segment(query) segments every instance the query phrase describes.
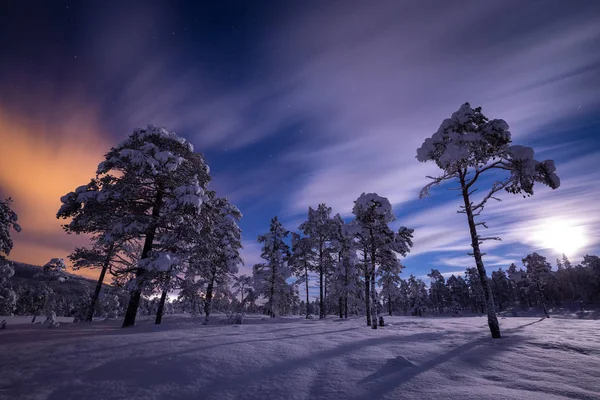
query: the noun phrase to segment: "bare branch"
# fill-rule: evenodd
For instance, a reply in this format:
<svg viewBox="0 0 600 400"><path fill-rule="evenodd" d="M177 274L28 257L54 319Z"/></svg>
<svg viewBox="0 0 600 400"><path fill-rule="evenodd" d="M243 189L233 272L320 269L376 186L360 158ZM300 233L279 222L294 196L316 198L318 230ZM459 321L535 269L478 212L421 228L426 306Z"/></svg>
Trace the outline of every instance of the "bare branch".
<svg viewBox="0 0 600 400"><path fill-rule="evenodd" d="M497 198L492 196L494 195L494 194L503 189L510 184L511 180L509 178L507 181L501 182L498 181L494 183L491 189L485 197L477 204L472 207L473 211L477 211L475 210L481 211L489 199L492 198L496 200L500 200Z"/></svg>

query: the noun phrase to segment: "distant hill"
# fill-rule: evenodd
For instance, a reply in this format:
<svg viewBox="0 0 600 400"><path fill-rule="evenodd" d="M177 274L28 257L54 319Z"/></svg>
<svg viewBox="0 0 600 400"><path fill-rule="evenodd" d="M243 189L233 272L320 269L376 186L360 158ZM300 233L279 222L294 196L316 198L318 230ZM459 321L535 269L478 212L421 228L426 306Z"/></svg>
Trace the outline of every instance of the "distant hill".
<svg viewBox="0 0 600 400"><path fill-rule="evenodd" d="M69 279L64 282L51 281L46 283L57 293L70 292L74 294L79 292L83 294L86 290L91 294L95 289L96 281L82 276L67 273ZM10 260L16 274L11 278L11 282L14 286L29 285L36 281L34 276L42 271L42 267ZM102 289L111 287L105 284Z"/></svg>

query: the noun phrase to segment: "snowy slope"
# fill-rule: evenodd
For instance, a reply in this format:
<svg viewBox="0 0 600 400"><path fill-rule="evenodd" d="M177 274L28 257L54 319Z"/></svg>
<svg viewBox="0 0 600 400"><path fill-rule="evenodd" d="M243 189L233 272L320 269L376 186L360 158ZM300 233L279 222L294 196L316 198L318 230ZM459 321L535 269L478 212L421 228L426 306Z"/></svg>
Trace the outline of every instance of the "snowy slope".
<svg viewBox="0 0 600 400"><path fill-rule="evenodd" d="M389 318L389 326L376 330L367 329L362 318L343 321L332 318L325 321L289 318L272 321L255 318L241 326L216 324L204 326L190 318L167 316L163 326L154 326L147 320L130 329L119 329L119 321L97 322L90 324L64 324L53 330L31 325L13 325L0 332L0 399L265 399L374 399L385 398L408 399L600 399L600 335L597 321L585 320L518 318L501 318L504 339L491 340L484 318L433 318L397 317Z"/></svg>

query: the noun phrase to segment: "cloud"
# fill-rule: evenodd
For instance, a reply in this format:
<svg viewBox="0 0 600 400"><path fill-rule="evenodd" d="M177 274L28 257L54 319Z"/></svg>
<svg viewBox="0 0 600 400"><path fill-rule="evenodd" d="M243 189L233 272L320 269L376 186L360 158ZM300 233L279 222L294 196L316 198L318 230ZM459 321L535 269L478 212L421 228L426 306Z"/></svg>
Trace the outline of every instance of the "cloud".
<svg viewBox="0 0 600 400"><path fill-rule="evenodd" d="M56 219L56 213L60 206L60 197L87 182L95 175L95 171L104 151L110 147L104 139L94 114L91 110L75 105L66 108L69 112L53 118L19 115L0 105L0 157L0 186L4 195L12 197L23 231L13 235L15 246L10 256L13 259L33 264L44 264L50 257L65 257L75 245L81 245L81 237L64 235L61 225L62 221Z"/></svg>
<svg viewBox="0 0 600 400"><path fill-rule="evenodd" d="M508 20L517 3L464 2L464 6L436 3L436 13L430 13L430 4L390 3L377 7L362 3L330 5L298 16L281 33L282 43L273 43L269 49L278 55L279 68L286 71L287 102L307 112L318 124L313 133L311 143L290 155L310 169L298 190L289 196L290 207L300 210L324 200L346 214L360 192L373 190L389 197L396 205L416 198L428 169L414 160L416 147L465 100L483 106L488 116L505 118L510 123L516 138L522 138L558 120L576 115L580 104L588 106L598 104L597 91L591 82L599 83L593 67L600 62L600 55L592 50L600 29L597 19L583 11L551 6L542 18L534 6L517 5L519 19ZM593 4L587 3L584 8L595 8Z"/></svg>

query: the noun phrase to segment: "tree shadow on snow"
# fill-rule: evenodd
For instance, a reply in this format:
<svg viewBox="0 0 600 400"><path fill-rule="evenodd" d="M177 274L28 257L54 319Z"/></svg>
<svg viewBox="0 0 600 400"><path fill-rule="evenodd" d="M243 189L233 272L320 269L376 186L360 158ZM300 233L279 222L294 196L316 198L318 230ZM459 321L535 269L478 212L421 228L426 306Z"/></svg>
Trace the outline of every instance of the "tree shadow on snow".
<svg viewBox="0 0 600 400"><path fill-rule="evenodd" d="M521 340L523 337L519 335L511 335L531 325L542 322L544 318L542 319L513 328L504 330L502 339L493 339L487 335L461 345L449 351L419 365L410 361L401 355L387 360L381 368L358 382L366 386L365 394L356 398L359 399L368 399L381 398L390 392L398 388L417 376L445 363L456 357L463 355L480 346L486 346L481 349L479 354L484 353L479 357L468 360L470 363L487 361L491 355L501 351L509 351L514 347L516 340Z"/></svg>

